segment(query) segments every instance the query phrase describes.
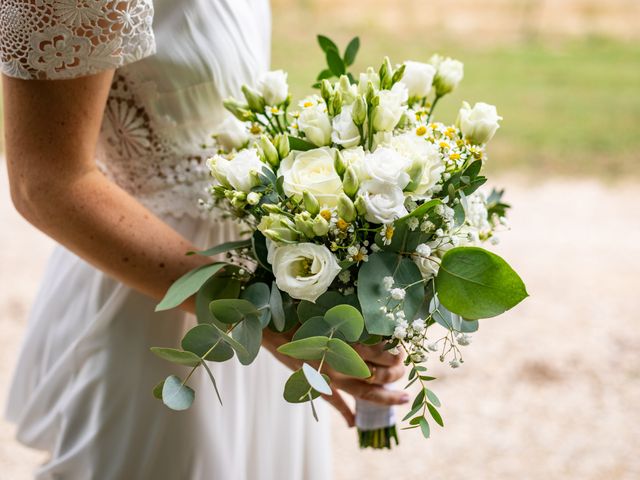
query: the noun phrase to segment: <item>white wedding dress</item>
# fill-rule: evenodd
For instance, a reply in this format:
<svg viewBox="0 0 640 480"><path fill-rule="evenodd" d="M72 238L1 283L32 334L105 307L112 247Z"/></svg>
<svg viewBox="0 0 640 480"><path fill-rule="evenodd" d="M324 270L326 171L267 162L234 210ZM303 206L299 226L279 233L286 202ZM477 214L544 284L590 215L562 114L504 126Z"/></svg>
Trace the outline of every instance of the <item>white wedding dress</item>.
<svg viewBox="0 0 640 480"><path fill-rule="evenodd" d="M155 301L112 279L62 247L57 247L48 265L32 311L7 405L7 417L18 425L17 437L24 444L50 452L50 460L36 471L37 479L272 480L324 479L330 477L328 414L316 424L307 406L286 404L281 394L289 371L264 350L250 367L240 366L236 359L212 366L225 404L220 406L206 377L195 378L196 400L190 411L172 412L150 394L154 384L173 372L184 376L187 369L164 362L149 352L150 346L177 346L184 330L195 321L179 311L154 313ZM220 100L239 91L241 83L251 83L269 64L270 11L265 0L143 0L1 0L0 5L0 55L4 74L24 79L62 79L87 75L111 68L117 69L106 107L96 161L106 175L197 245L203 248L234 237L232 226L198 215L197 198L209 180L203 163L209 152L200 147L227 117Z"/></svg>

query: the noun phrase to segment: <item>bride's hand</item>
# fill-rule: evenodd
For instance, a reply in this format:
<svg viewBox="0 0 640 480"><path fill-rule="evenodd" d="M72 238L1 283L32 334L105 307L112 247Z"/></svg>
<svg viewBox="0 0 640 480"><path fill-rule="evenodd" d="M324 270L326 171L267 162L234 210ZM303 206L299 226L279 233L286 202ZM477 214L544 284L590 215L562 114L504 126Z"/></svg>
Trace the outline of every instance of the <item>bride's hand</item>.
<svg viewBox="0 0 640 480"><path fill-rule="evenodd" d="M367 363L373 376L363 380L345 375L333 370L327 366L323 368L323 372L331 378L332 395L323 397L340 412L350 427L354 426L355 422L354 413L338 390L346 392L357 398L382 405L397 405L407 403L410 396L405 392L385 389L383 385L400 379L404 374L405 369L401 355L393 355L383 350L383 344L372 346L357 345L355 349ZM301 368L302 362L277 352L277 347L291 340L284 334L280 334L264 329L264 336L263 345L280 361L293 370Z"/></svg>

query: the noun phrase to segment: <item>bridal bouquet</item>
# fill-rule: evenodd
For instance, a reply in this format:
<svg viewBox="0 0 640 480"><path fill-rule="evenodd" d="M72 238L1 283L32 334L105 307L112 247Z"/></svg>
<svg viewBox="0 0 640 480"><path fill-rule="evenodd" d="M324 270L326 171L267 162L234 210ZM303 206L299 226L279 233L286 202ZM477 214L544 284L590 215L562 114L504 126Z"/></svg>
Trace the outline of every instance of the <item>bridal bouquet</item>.
<svg viewBox="0 0 640 480"><path fill-rule="evenodd" d="M404 354L409 371L407 387L418 386L414 402L403 420L429 438L431 421L443 426L439 399L428 385L435 379L427 373L426 361L432 356L456 369L463 362L462 349L470 343L470 334L478 329L478 319L496 316L515 306L528 295L522 280L502 258L478 246L496 239L496 231L506 224L502 192L481 193L486 145L499 127L500 118L492 104L463 104L454 125L435 121L434 110L439 101L458 86L464 74L461 62L434 55L428 64L409 61L394 66L387 57L378 70L371 67L356 76L348 71L360 46L357 38L350 42L344 54L327 37L318 37L329 66L318 75L315 93L292 105L284 71L266 72L253 86L242 86L243 99L229 99L224 105L235 117L216 138L220 153L207 161L213 180L201 208L214 209L237 221L246 230L246 238L193 253L210 256L225 254L225 259L189 272L174 283L156 309L170 309L195 293L198 324L184 336L180 349L153 348L161 358L196 369L202 366L216 384L206 361L226 361L235 355L242 364L252 363L259 351L264 328L288 333L291 340L277 350L305 363L283 385L283 397L291 403L310 402L321 395L331 395L330 378L322 373L324 365L344 374L366 379L372 372L352 346L382 342L392 354ZM361 447L384 448L398 441L393 410L358 400L355 410ZM187 384L187 379L170 376L153 391L170 409L181 410L191 406L195 393Z"/></svg>

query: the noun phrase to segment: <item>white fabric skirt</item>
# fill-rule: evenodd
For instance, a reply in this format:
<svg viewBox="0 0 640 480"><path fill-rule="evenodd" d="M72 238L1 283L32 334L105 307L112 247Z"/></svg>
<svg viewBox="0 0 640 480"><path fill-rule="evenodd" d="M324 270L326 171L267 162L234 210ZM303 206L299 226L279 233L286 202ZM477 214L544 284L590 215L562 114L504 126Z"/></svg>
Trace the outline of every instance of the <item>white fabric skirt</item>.
<svg viewBox="0 0 640 480"><path fill-rule="evenodd" d="M32 311L8 400L7 417L18 425L17 439L26 445L50 452L51 459L34 474L36 479L209 480L317 480L330 478L329 415L322 415L320 424L315 422L307 405L292 405L285 402L281 393L290 371L263 349L250 367L241 366L235 358L221 364L211 363L225 406L220 405L205 373L200 369L190 382L197 392L193 408L183 412L172 412L151 394L153 386L172 372L184 378L189 369L171 364L155 357L148 349L152 346L177 347L184 331L195 323L194 317L178 311L154 313L155 301L109 277L62 247L57 247L49 262ZM205 247L233 238L232 228L223 224L212 226L190 218L166 221L198 246Z"/></svg>

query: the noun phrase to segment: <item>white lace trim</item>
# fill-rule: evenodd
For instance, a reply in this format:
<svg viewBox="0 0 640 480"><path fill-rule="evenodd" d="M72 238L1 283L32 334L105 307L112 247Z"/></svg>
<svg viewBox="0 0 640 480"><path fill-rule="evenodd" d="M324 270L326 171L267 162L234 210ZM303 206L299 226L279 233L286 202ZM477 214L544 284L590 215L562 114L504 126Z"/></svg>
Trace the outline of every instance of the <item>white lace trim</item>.
<svg viewBox="0 0 640 480"><path fill-rule="evenodd" d="M166 124L153 117L145 106L144 98L153 96L154 83L138 81L125 69L116 73L104 114L97 158L100 169L115 183L134 196L156 214L163 216L169 215L179 218L183 216L202 217L206 214L199 206L199 201L208 199L206 191L212 179L205 160L216 152L213 147L199 149L196 144L187 153L183 144L174 139L171 123Z"/></svg>
<svg viewBox="0 0 640 480"><path fill-rule="evenodd" d="M152 30L153 10L151 0L1 0L0 5L0 58L2 72L10 76L25 79L61 79L93 74L106 69L117 68L155 53L155 43Z"/></svg>

